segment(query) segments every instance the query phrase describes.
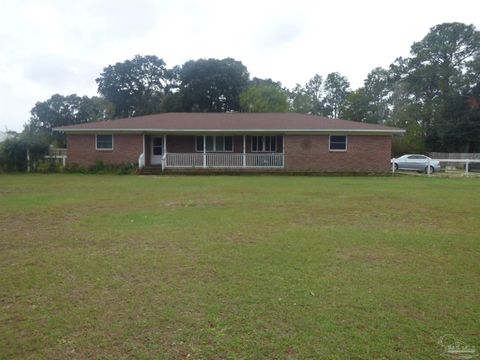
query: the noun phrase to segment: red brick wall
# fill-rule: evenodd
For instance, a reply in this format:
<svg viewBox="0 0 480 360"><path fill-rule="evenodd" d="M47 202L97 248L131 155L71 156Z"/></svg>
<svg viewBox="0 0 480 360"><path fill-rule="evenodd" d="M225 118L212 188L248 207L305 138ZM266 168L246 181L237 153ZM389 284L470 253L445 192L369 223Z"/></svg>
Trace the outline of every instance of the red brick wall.
<svg viewBox="0 0 480 360"><path fill-rule="evenodd" d="M92 165L97 161L102 161L107 164L133 163L137 164L139 155L143 152L143 135L139 134L113 134L113 150L96 150L95 138L95 134L67 134L67 162L71 164L75 163L81 166L86 167Z"/></svg>
<svg viewBox="0 0 480 360"><path fill-rule="evenodd" d="M391 146L391 136L357 135L348 135L348 148L346 152L329 152L329 135L285 135L285 170L295 172L388 172L390 168ZM137 164L139 155L143 152L143 136L139 134L114 134L114 149L110 151L102 150L98 152L95 148L95 134L68 134L67 139L67 162L78 164L85 167L92 165L98 160L108 164L116 164L128 162ZM195 152L195 136L167 136L167 152ZM243 145L243 136L234 136L234 152L241 152ZM150 157L149 138L147 135L146 139L147 165ZM247 153L251 150L250 139L247 135ZM277 151L281 153L281 144L279 140Z"/></svg>
<svg viewBox="0 0 480 360"><path fill-rule="evenodd" d="M315 172L388 172L390 168L391 144L391 136L361 135L347 135L347 151L341 152L333 152L329 151L329 135L313 135L309 136L301 135L287 135L285 138L285 170L290 171Z"/></svg>

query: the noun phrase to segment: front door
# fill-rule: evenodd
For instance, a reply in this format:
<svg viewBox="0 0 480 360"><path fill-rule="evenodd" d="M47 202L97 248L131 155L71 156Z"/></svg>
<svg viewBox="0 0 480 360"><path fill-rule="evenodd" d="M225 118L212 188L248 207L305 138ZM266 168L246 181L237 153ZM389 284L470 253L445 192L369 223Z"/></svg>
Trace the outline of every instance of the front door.
<svg viewBox="0 0 480 360"><path fill-rule="evenodd" d="M163 150L163 137L152 137L151 148L151 164L153 165L157 165L161 164L162 160Z"/></svg>

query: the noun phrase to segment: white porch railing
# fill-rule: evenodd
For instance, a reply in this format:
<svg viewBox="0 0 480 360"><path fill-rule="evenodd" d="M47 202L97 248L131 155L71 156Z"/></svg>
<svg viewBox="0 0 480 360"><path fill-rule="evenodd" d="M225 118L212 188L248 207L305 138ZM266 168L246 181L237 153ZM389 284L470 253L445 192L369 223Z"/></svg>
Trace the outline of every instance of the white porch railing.
<svg viewBox="0 0 480 360"><path fill-rule="evenodd" d="M145 167L145 156L143 152L142 155L141 153L138 159L138 165L139 169L141 169Z"/></svg>
<svg viewBox="0 0 480 360"><path fill-rule="evenodd" d="M165 153L165 168L284 168L284 157L283 153L250 153L246 154L240 153Z"/></svg>

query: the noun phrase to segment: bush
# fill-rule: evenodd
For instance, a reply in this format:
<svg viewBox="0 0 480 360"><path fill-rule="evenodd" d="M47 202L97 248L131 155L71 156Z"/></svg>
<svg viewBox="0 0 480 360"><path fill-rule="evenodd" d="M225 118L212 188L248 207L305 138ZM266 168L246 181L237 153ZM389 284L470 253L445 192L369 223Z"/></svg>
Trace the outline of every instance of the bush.
<svg viewBox="0 0 480 360"><path fill-rule="evenodd" d="M36 166L34 170L35 172L44 173L55 173L62 172L62 165L54 161L40 161Z"/></svg>
<svg viewBox="0 0 480 360"><path fill-rule="evenodd" d="M67 163L65 167L63 168L63 172L68 173L87 173L87 170L83 167L78 164L74 163Z"/></svg>
<svg viewBox="0 0 480 360"><path fill-rule="evenodd" d="M97 160L94 164L88 167L88 172L94 174L104 174L109 172L109 165L107 165L102 161Z"/></svg>
<svg viewBox="0 0 480 360"><path fill-rule="evenodd" d="M77 173L100 174L119 174L117 175L135 174L137 171L137 166L132 163L110 164L106 164L101 161L97 161L86 169L78 164L72 163L67 163L67 164L63 171L67 173Z"/></svg>
<svg viewBox="0 0 480 360"><path fill-rule="evenodd" d="M7 172L26 171L28 166L27 163L27 148L30 154L30 164L33 170L33 164L42 160L44 156L48 153L48 145L42 143L27 139L20 135L4 140L0 145L0 167L3 171Z"/></svg>

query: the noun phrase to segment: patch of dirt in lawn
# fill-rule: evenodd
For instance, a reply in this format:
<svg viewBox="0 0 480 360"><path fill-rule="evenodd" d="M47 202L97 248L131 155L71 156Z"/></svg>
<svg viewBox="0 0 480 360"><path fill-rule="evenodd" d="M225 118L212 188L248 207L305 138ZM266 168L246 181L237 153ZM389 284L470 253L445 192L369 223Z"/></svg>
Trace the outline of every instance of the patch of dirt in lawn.
<svg viewBox="0 0 480 360"><path fill-rule="evenodd" d="M166 205L167 207L176 208L190 208L188 207L197 208L220 208L227 207L227 203L223 201L219 201L203 199L190 199L192 200L187 200L171 201L167 202Z"/></svg>
<svg viewBox="0 0 480 360"><path fill-rule="evenodd" d="M414 255L412 251L406 250L399 251L399 250L390 248L382 249L366 249L350 248L338 251L337 252L337 257L341 260L348 262L354 262L378 264L400 264L406 261Z"/></svg>

